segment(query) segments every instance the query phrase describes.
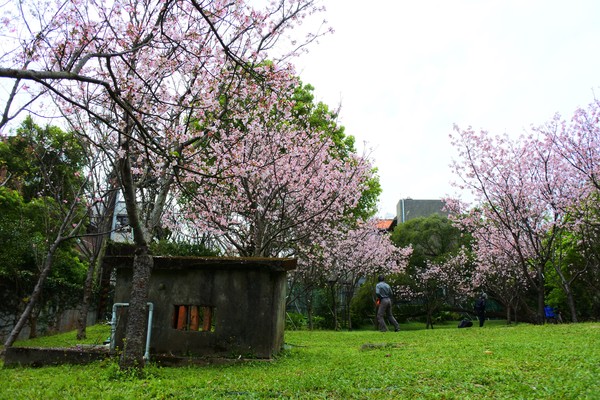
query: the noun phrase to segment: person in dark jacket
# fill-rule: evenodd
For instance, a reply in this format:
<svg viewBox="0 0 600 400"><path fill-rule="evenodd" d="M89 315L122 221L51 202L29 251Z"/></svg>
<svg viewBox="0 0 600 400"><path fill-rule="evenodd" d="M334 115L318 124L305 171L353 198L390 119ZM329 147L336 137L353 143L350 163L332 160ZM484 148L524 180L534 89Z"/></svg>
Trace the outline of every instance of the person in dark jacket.
<svg viewBox="0 0 600 400"><path fill-rule="evenodd" d="M376 295L378 300L377 317L378 324L380 332L384 332L388 330L384 320L384 316L387 316L388 321L395 327L395 331L399 332L399 325L392 313L392 300L391 302L392 291L391 287L385 282L385 277L381 274L378 278L378 282L376 285Z"/></svg>
<svg viewBox="0 0 600 400"><path fill-rule="evenodd" d="M476 302L475 305L474 309L479 321L479 326L482 327L484 326L485 318L486 301L488 297L486 293L482 293Z"/></svg>

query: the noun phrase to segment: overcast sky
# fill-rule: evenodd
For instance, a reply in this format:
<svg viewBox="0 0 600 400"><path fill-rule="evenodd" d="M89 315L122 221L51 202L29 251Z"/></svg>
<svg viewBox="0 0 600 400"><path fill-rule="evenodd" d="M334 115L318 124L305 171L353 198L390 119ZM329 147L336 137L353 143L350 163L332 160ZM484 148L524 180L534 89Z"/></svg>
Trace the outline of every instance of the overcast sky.
<svg viewBox="0 0 600 400"><path fill-rule="evenodd" d="M346 134L356 136L359 152L366 148L379 171L383 192L380 199L379 217L394 216L396 205L401 198L435 199L456 193L449 183L453 178L449 166L453 156L448 137L454 126L483 128L491 132L518 135L532 125L541 125L558 112L567 118L579 106L587 106L600 91L600 1L456 0L381 0L369 3L350 0L322 0L327 7L326 18L336 33L324 38L296 63L297 71L304 82L314 85L316 99L334 107L341 104L340 123L346 127Z"/></svg>

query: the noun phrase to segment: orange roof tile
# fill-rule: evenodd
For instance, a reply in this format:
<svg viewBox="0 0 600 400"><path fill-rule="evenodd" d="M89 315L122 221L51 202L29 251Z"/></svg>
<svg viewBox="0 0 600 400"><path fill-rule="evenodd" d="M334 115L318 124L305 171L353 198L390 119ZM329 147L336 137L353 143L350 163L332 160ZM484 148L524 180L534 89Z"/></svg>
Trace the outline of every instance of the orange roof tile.
<svg viewBox="0 0 600 400"><path fill-rule="evenodd" d="M380 219L382 220L378 220L376 225L379 230L390 230L392 226L394 220L392 219Z"/></svg>

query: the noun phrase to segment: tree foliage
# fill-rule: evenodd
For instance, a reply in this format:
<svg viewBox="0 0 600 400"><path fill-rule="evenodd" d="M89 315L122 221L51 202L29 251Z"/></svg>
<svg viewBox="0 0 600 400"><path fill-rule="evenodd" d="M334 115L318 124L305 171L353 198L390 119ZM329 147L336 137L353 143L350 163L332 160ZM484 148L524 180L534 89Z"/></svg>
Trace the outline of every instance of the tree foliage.
<svg viewBox="0 0 600 400"><path fill-rule="evenodd" d="M0 142L0 169L6 177L5 185L0 188L0 240L3 244L0 249L0 282L3 299L0 313L12 323L22 312L29 301L54 238L59 234L66 206L76 202L76 189L83 184L83 168L86 161L85 152L76 138L53 126L40 127L34 123L32 117L27 117L15 134ZM52 269L45 282L43 292L33 315L29 317L32 336L36 334L35 324L38 314L51 321L46 324L52 325L51 319L66 308L73 307L80 294L86 266L81 261L72 243L63 242L56 248ZM86 207L80 205L76 212L80 219L85 218Z"/></svg>
<svg viewBox="0 0 600 400"><path fill-rule="evenodd" d="M82 171L87 162L85 150L71 132L66 132L56 126L48 125L43 127L36 124L31 116L27 116L16 130L15 134L8 137L0 143L0 170L5 170L7 175L6 186L20 192L23 196L25 202L44 196L61 200L72 201L75 194L71 190L80 186L83 181Z"/></svg>
<svg viewBox="0 0 600 400"><path fill-rule="evenodd" d="M599 106L596 101L584 109L577 109L569 123L557 115L547 123L532 129L531 133L515 138L491 135L485 131L455 129L453 144L459 151L459 158L453 168L461 181L457 186L470 191L475 200L475 207L449 201L456 213L462 213L457 222L472 232L476 241L477 269L480 282L497 291L498 297L504 298L505 305L516 309L518 304L528 310L527 291L533 290L536 294L534 307L537 321L544 321L544 305L550 297L557 298L556 294L547 297L548 278L563 291L566 307L573 321L577 321L577 309L574 288L580 286L580 280L591 271L597 271L598 266L586 244L578 249L585 257L568 264L564 262L565 252L570 246L564 238L579 237L578 244L584 244L589 238L593 243L597 224L597 197Z"/></svg>
<svg viewBox="0 0 600 400"><path fill-rule="evenodd" d="M405 272L393 278L393 282L397 288L398 298L409 304L418 305L413 313L425 313L427 320L427 327L433 327L433 316L443 308L458 310L466 306L464 302L475 290L471 283L472 265L470 258L471 237L453 224L448 218L435 214L428 217L422 217L409 220L396 226L391 238L395 245L401 247L412 246L412 252Z"/></svg>

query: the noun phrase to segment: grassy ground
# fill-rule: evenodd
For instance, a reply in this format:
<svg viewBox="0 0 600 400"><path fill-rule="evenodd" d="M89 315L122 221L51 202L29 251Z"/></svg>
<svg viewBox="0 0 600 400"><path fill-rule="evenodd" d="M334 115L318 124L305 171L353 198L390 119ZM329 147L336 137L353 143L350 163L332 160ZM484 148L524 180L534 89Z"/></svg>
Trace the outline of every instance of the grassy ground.
<svg viewBox="0 0 600 400"><path fill-rule="evenodd" d="M482 328L457 329L455 323L424 331L423 325L402 325L399 333L366 331L341 332L321 331L286 331L287 349L273 362L252 362L227 366L165 368L149 365L144 378L137 378L121 373L113 361L98 362L87 366L65 366L37 368L0 368L0 399L39 399L43 398L86 399L219 399L230 398L253 399L277 398L328 399L372 399L413 398L462 399L466 398L521 399L600 399L600 323L534 326L525 324L507 326L502 322L493 321ZM16 345L49 346L67 346L75 343L73 333L18 343ZM108 326L97 326L90 329L88 344L101 343L108 335Z"/></svg>

